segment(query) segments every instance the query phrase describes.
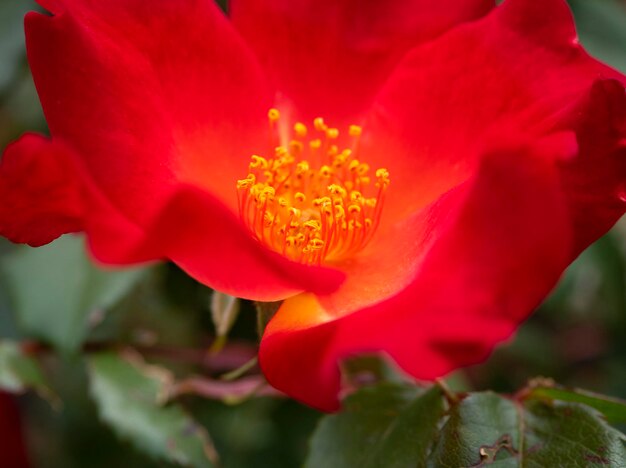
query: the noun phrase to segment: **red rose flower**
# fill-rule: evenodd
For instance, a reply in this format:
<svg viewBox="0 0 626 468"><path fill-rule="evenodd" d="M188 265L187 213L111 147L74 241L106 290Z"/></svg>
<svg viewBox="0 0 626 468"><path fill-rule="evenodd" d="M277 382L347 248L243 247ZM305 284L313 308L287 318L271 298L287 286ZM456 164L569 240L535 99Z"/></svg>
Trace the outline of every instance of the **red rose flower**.
<svg viewBox="0 0 626 468"><path fill-rule="evenodd" d="M39 246L66 232L85 231L92 254L103 263L126 264L168 258L205 284L230 294L260 301L286 300L265 331L259 359L270 384L323 411L338 408L339 360L359 352L384 352L415 378L430 379L485 358L496 343L506 339L548 293L566 266L589 244L609 229L626 209L620 194L626 187L626 77L590 58L578 44L571 15L564 0L507 0L497 8L491 0L361 2L346 0L233 0L229 22L210 0L149 1L145 0L39 0L52 15L30 13L25 20L28 55L52 138L27 135L6 150L0 169L0 233L13 240Z"/></svg>

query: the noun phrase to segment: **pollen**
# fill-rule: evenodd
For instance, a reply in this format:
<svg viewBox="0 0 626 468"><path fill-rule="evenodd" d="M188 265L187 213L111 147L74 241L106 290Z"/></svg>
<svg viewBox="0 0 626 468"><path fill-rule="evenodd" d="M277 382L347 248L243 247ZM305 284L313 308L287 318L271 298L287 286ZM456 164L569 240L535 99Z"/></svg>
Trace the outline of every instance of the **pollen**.
<svg viewBox="0 0 626 468"><path fill-rule="evenodd" d="M340 129L328 126L322 117L315 118L310 129L302 122L293 124L291 138L283 142L278 132L278 122L281 118L278 109L270 109L268 116L270 127L270 142L281 142L268 155L251 155L247 176L236 183L241 218L259 242L290 259L301 263L317 265L346 258L363 249L371 240L380 222L386 190L390 183L388 169L378 168L372 174L369 164L357 159L358 143L362 133L361 126L351 125L345 133L349 138L343 140ZM348 147L341 148L340 142Z"/></svg>

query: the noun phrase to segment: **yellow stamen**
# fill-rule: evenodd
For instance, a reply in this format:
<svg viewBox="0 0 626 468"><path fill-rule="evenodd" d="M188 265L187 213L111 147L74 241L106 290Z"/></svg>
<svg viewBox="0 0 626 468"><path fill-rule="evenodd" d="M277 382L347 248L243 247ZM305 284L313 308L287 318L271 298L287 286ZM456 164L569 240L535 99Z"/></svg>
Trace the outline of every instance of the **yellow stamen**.
<svg viewBox="0 0 626 468"><path fill-rule="evenodd" d="M317 131L323 132L328 128L324 121L324 119L320 117L319 117L315 119L314 120L314 126Z"/></svg>
<svg viewBox="0 0 626 468"><path fill-rule="evenodd" d="M316 139L311 141L310 140L309 146L310 144L311 149L317 149L321 148L322 142L320 139Z"/></svg>
<svg viewBox="0 0 626 468"><path fill-rule="evenodd" d="M280 113L277 109L273 108L271 108L268 112L268 117L271 123L277 122L280 118Z"/></svg>
<svg viewBox="0 0 626 468"><path fill-rule="evenodd" d="M336 128L329 128L326 130L326 134L327 138L333 140L338 138L339 134L339 130Z"/></svg>
<svg viewBox="0 0 626 468"><path fill-rule="evenodd" d="M308 129L304 123L296 122L293 126L293 139L279 139L277 126L281 113L276 109L269 109L268 117L272 131L271 145L280 144L269 158L258 155L252 155L247 177L236 181L241 217L258 240L291 260L309 264L319 264L344 258L363 248L371 239L380 221L385 192L390 182L389 173L385 168L379 168L370 176L370 166L357 158L357 142L362 132L361 126L351 125L347 133L350 138L342 137L339 129L328 126L320 116L314 120L315 137L307 141ZM340 148L345 139L352 142L349 148ZM370 177L375 177L375 188L369 189Z"/></svg>
<svg viewBox="0 0 626 468"><path fill-rule="evenodd" d="M302 138L306 137L307 133L307 128L303 123L299 122L297 122L294 126L294 133L298 136L296 137Z"/></svg>
<svg viewBox="0 0 626 468"><path fill-rule="evenodd" d="M354 125L350 125L349 130L349 135L353 137L357 137L361 135L362 131L362 129L360 126Z"/></svg>

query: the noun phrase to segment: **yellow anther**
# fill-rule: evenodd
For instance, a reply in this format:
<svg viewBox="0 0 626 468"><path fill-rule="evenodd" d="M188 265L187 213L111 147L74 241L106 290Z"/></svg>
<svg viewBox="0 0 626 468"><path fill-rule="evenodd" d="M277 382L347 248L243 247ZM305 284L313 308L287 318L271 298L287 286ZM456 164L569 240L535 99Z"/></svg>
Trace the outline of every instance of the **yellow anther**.
<svg viewBox="0 0 626 468"><path fill-rule="evenodd" d="M376 176L378 179L378 181L376 185L379 187L385 187L390 184L389 173L386 168L381 168L376 171Z"/></svg>
<svg viewBox="0 0 626 468"><path fill-rule="evenodd" d="M327 138L332 139L337 139L339 135L339 130L336 128L327 128L326 130L326 134Z"/></svg>
<svg viewBox="0 0 626 468"><path fill-rule="evenodd" d="M251 162L249 166L252 169L257 169L259 168L264 170L268 168L268 161L264 158L260 156L256 155L252 155L251 158Z"/></svg>
<svg viewBox="0 0 626 468"><path fill-rule="evenodd" d="M289 144L290 149L292 153L300 153L303 151L304 147L303 143L299 141L295 140L291 140Z"/></svg>
<svg viewBox="0 0 626 468"><path fill-rule="evenodd" d="M296 166L296 175L301 175L305 173L309 172L310 168L309 163L306 161L300 161Z"/></svg>
<svg viewBox="0 0 626 468"><path fill-rule="evenodd" d="M278 121L280 118L280 112L275 108L271 108L268 112L268 117L271 123Z"/></svg>
<svg viewBox="0 0 626 468"><path fill-rule="evenodd" d="M241 179L237 181L237 188L240 189L247 189L251 187L256 183L256 179L254 175L252 174L248 174L248 175L245 179Z"/></svg>
<svg viewBox="0 0 626 468"><path fill-rule="evenodd" d="M253 185L250 190L250 193L254 196L261 192L265 185L263 184L257 183Z"/></svg>
<svg viewBox="0 0 626 468"><path fill-rule="evenodd" d="M264 217L264 221L266 226L270 226L274 223L275 217L271 213L267 212L265 212Z"/></svg>
<svg viewBox="0 0 626 468"><path fill-rule="evenodd" d="M362 127L361 127L357 125L350 125L349 128L349 135L353 137L357 137L361 135L362 131Z"/></svg>
<svg viewBox="0 0 626 468"><path fill-rule="evenodd" d="M270 159L268 162L268 167L270 171L278 171L285 163L284 158L280 158L276 159Z"/></svg>
<svg viewBox="0 0 626 468"><path fill-rule="evenodd" d="M324 132L328 128L324 121L324 119L320 117L318 117L314 119L314 126L317 131Z"/></svg>
<svg viewBox="0 0 626 468"><path fill-rule="evenodd" d="M314 250L319 250L323 248L325 244L323 240L318 238L314 238L309 241L309 247Z"/></svg>
<svg viewBox="0 0 626 468"><path fill-rule="evenodd" d="M331 194L336 195L345 196L346 192L344 188L337 184L332 184L328 186L328 190Z"/></svg>
<svg viewBox="0 0 626 468"><path fill-rule="evenodd" d="M350 155L350 153L346 153L346 151L342 151L342 152L336 155L333 163L339 167L340 167L349 159Z"/></svg>
<svg viewBox="0 0 626 468"><path fill-rule="evenodd" d="M331 203L331 201L330 197L319 197L321 198L316 198L314 201L314 206L325 206Z"/></svg>
<svg viewBox="0 0 626 468"><path fill-rule="evenodd" d="M378 195L368 186L371 172L368 164L360 161L354 152L358 151L356 140L361 134L361 127L352 124L347 131L353 139L353 149L339 147L340 129L327 125L322 118L316 118L309 129L303 122L295 122L291 128L291 135L282 133L287 127L282 128L279 136L276 123L281 118L278 109L272 109L267 113L271 124L270 142L275 152L268 157L253 155L250 161L250 172L247 177L236 181L240 214L258 240L291 260L311 264L321 264L327 260L347 258L359 250L370 241L380 220L384 189L389 183L389 173L384 167L375 172ZM309 136L314 127L316 139ZM287 141L284 145L276 146L278 141Z"/></svg>
<svg viewBox="0 0 626 468"><path fill-rule="evenodd" d="M384 168L379 168L381 169L377 169L375 174L377 178L381 178L385 179L389 178L389 172Z"/></svg>
<svg viewBox="0 0 626 468"><path fill-rule="evenodd" d="M338 169L342 167L345 164L346 160L339 155L333 161L333 166Z"/></svg>
<svg viewBox="0 0 626 468"><path fill-rule="evenodd" d="M362 201L363 197L362 193L358 191L351 191L350 194L350 200L353 202Z"/></svg>
<svg viewBox="0 0 626 468"><path fill-rule="evenodd" d="M324 177L325 178L329 178L332 176L333 172L331 168L329 166L325 165L321 167L319 171L320 176Z"/></svg>
<svg viewBox="0 0 626 468"><path fill-rule="evenodd" d="M261 194L259 194L267 199L273 199L273 198L275 195L275 191L274 187L269 186L265 186L261 192Z"/></svg>
<svg viewBox="0 0 626 468"><path fill-rule="evenodd" d="M369 170L369 165L365 163L362 163L358 165L357 170L357 174L359 174L361 176L365 176Z"/></svg>
<svg viewBox="0 0 626 468"><path fill-rule="evenodd" d="M275 148L275 156L279 158L282 158L288 155L288 150L286 147L282 146L279 146Z"/></svg>
<svg viewBox="0 0 626 468"><path fill-rule="evenodd" d="M349 213L352 214L357 214L361 212L361 206L356 204L350 204L348 208Z"/></svg>
<svg viewBox="0 0 626 468"><path fill-rule="evenodd" d="M294 126L294 131L297 136L297 137L302 138L306 137L307 133L307 127L301 122L297 122Z"/></svg>
<svg viewBox="0 0 626 468"><path fill-rule="evenodd" d="M321 224L319 221L315 220L309 220L305 222L304 221L303 226L313 230L316 231L322 230L321 229Z"/></svg>
<svg viewBox="0 0 626 468"><path fill-rule="evenodd" d="M289 210L290 214L295 218L300 218L301 216L301 210L298 209L294 207L290 207Z"/></svg>

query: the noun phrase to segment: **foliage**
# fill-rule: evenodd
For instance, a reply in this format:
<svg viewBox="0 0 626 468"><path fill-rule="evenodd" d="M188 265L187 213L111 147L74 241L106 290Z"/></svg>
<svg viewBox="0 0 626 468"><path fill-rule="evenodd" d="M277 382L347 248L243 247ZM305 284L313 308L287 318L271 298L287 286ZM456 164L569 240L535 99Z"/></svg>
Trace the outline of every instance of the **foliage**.
<svg viewBox="0 0 626 468"><path fill-rule="evenodd" d="M105 271L96 267L84 254L84 243L80 237L65 236L57 241L54 246L46 246L36 249L21 246L0 258L0 276L8 294L11 307L18 318L20 326L29 336L38 338L53 345L62 352L73 352L81 345L90 325L95 325L101 315L130 289L144 272L136 269L129 269L118 271ZM54 268L46 267L54 264Z"/></svg>
<svg viewBox="0 0 626 468"><path fill-rule="evenodd" d="M67 236L37 250L0 243L0 389L19 395L33 467L182 466L267 467L416 467L463 467L626 466L625 438L626 398L626 232L623 223L584 253L566 274L558 288L508 346L497 351L486 364L457 373L442 383L427 388L407 383L381 359L371 358L348 364L345 375L356 391L345 397L343 412L324 416L282 397L267 386L255 361L257 337L279 304L252 304L243 300L237 309L228 297L216 295L211 309L212 292L192 280L171 264L132 270L104 270L90 262L80 236ZM24 57L21 16L35 3L0 1L0 148L27 128L46 128ZM571 0L583 44L594 54L626 71L626 11L618 0ZM552 376L559 384L547 379L527 380L538 374Z"/></svg>
<svg viewBox="0 0 626 468"><path fill-rule="evenodd" d="M608 425L603 418L608 416L580 403L573 403L579 395L560 389L557 398L550 398L533 390L520 392L517 396L508 397L489 392L477 392L445 400L444 394L436 387L421 391L415 388L394 384L386 384L371 388L367 388L348 398L344 413L323 418L312 440L311 451L306 466L358 467L452 467L504 466L511 467L536 466L566 466L570 467L607 466L619 467L626 465L626 436ZM606 408L608 415L626 410L626 402L616 403L616 407Z"/></svg>
<svg viewBox="0 0 626 468"><path fill-rule="evenodd" d="M125 437L156 458L163 459L178 463L183 466L206 467L214 466L217 460L217 456L207 433L188 415L177 405L164 405L171 379L170 374L162 368L146 365L132 355L124 357L109 353L100 353L89 358L88 363L91 379L92 394L99 408L101 417Z"/></svg>

